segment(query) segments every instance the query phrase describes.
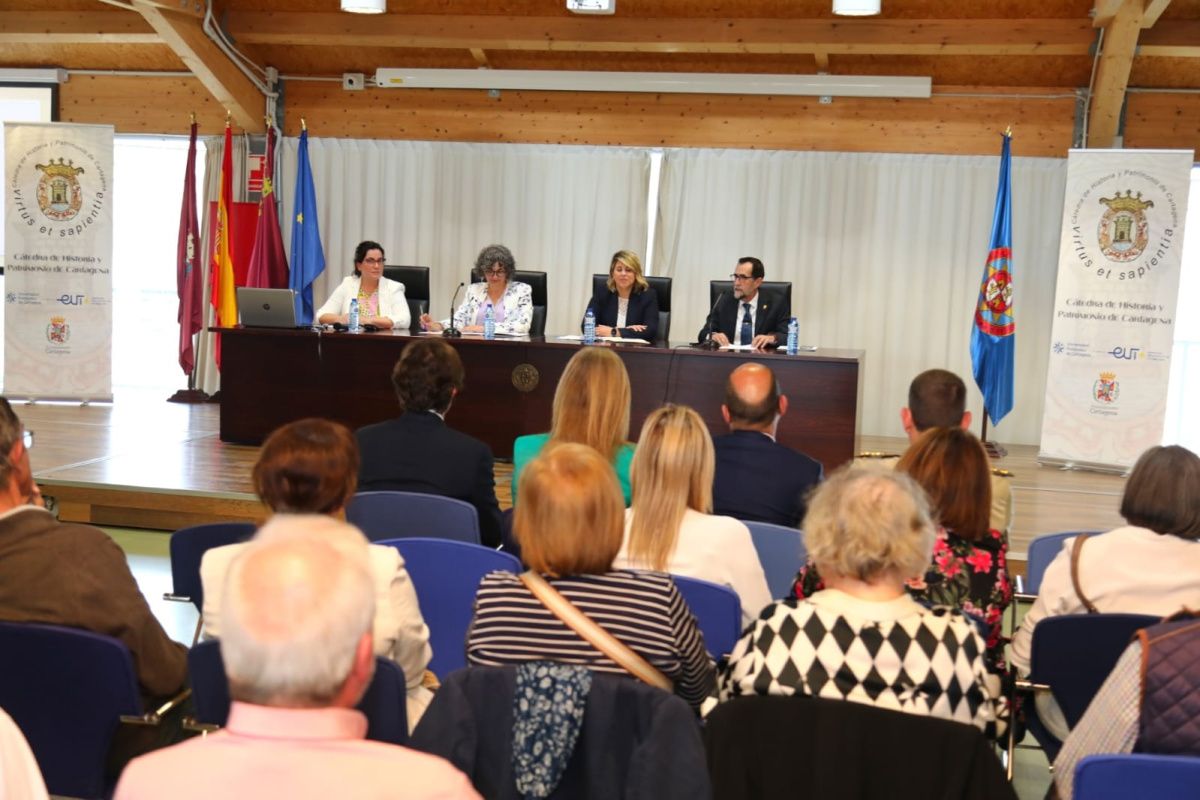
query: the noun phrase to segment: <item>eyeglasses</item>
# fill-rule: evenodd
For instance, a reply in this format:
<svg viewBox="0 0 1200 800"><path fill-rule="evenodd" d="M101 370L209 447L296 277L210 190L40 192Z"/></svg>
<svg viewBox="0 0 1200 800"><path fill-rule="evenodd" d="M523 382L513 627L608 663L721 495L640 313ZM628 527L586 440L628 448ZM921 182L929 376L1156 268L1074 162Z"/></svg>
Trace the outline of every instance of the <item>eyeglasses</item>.
<svg viewBox="0 0 1200 800"><path fill-rule="evenodd" d="M735 273L730 275L731 280L735 282L751 281L755 279L752 275L740 275Z"/></svg>
<svg viewBox="0 0 1200 800"><path fill-rule="evenodd" d="M23 430L22 437L22 441L25 449L28 450L34 446L34 434L32 430Z"/></svg>
<svg viewBox="0 0 1200 800"><path fill-rule="evenodd" d="M505 276L506 270L502 267L497 268L489 269L484 270L484 274L488 276L495 277L501 277Z"/></svg>
<svg viewBox="0 0 1200 800"><path fill-rule="evenodd" d="M372 266L384 265L385 263L384 259L380 259L366 258L362 263Z"/></svg>

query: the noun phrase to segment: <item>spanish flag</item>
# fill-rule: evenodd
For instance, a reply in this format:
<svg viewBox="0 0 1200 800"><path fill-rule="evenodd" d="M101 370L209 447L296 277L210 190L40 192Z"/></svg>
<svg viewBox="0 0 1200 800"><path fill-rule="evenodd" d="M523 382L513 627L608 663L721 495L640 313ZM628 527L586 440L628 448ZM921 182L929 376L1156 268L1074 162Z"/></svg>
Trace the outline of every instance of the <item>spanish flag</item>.
<svg viewBox="0 0 1200 800"><path fill-rule="evenodd" d="M225 134L222 165L220 175L220 194L218 203L216 231L213 242L212 264L210 269L211 283L211 301L216 310L216 322L218 326L229 327L236 325L238 320L233 262L231 254L231 244L232 175L233 169L232 156L233 146L231 128L227 120ZM218 334L215 343L215 358L219 369L221 359L220 338Z"/></svg>

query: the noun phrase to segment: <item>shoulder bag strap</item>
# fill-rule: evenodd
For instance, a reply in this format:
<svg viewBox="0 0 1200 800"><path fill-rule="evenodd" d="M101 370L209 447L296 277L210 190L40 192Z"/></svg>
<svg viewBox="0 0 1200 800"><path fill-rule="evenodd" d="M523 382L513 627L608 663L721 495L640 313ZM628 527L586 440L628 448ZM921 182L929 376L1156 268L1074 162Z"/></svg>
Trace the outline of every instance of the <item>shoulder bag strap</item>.
<svg viewBox="0 0 1200 800"><path fill-rule="evenodd" d="M1079 575L1079 560L1084 543L1089 538L1089 534L1080 534L1075 538L1071 553L1071 579L1075 593L1090 614L1100 613L1098 609L1082 591Z"/></svg>
<svg viewBox="0 0 1200 800"><path fill-rule="evenodd" d="M523 583L546 608L580 636L615 663L643 682L670 691L674 689L673 681L585 614L568 600L536 572L526 571L519 576Z"/></svg>

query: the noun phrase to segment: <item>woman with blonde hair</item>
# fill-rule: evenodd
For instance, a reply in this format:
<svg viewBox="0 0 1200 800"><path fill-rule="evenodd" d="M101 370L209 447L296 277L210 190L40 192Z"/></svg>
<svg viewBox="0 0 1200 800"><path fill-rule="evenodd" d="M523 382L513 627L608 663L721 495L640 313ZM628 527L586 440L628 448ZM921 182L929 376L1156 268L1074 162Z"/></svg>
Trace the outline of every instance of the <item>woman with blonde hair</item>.
<svg viewBox="0 0 1200 800"><path fill-rule="evenodd" d="M515 532L526 564L579 610L673 682L675 693L697 708L714 687L714 671L696 621L669 575L616 570L612 562L621 545L623 507L617 481L609 463L594 448L567 442L551 448L528 465L514 519ZM494 666L544 660L584 666L593 670L625 676L632 674L572 629L531 591L518 575L497 571L482 578L475 602L475 614L465 642L469 664Z"/></svg>
<svg viewBox="0 0 1200 800"><path fill-rule="evenodd" d="M747 525L730 517L711 515L715 459L711 436L698 414L689 407L668 404L652 413L643 426L632 466L633 504L626 512L625 541L615 563L618 567L661 571L712 582L733 588L741 600L744 624L751 622L772 598Z"/></svg>
<svg viewBox="0 0 1200 800"><path fill-rule="evenodd" d="M571 358L558 383L553 401L550 433L518 437L514 443L512 487L512 499L515 507L519 498L519 480L526 465L547 447L564 443L584 444L595 450L609 462L616 471L626 507L631 501L630 467L635 447L628 440L631 394L629 376L622 361L612 350L600 347L588 347L580 350Z"/></svg>
<svg viewBox="0 0 1200 800"><path fill-rule="evenodd" d="M650 287L644 276L640 259L632 251L620 250L612 256L607 283L590 300L588 306L594 311L597 337L638 338L653 342L658 334L659 303L655 290Z"/></svg>

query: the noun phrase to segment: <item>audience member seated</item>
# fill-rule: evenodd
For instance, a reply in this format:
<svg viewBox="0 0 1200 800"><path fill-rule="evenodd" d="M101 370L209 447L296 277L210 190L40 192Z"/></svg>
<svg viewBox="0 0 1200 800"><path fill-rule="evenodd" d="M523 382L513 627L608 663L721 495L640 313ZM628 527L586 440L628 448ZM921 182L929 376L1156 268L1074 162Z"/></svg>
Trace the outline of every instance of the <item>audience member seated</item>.
<svg viewBox="0 0 1200 800"><path fill-rule="evenodd" d="M1011 658L1021 672L1029 672L1032 635L1039 621L1049 616L1089 613L1133 613L1166 617L1183 609L1200 609L1200 476L1200 458L1182 446L1151 447L1137 461L1125 487L1119 513L1128 524L1100 536L1067 538L1058 556L1046 567L1038 597L1013 638ZM1070 730L1049 693L1040 691L1036 697L1038 716L1052 734L1064 740Z"/></svg>
<svg viewBox="0 0 1200 800"><path fill-rule="evenodd" d="M461 332L483 334L487 309L492 306L496 334L525 335L530 331L533 315L532 288L527 284L515 281L516 262L510 250L502 245L489 245L479 253L471 275L476 282L467 287L464 298L454 315L454 326ZM440 331L450 326L450 320L434 321L428 313L421 317L422 330Z"/></svg>
<svg viewBox="0 0 1200 800"><path fill-rule="evenodd" d="M966 387L962 379L953 373L942 369L931 369L920 374L910 383L908 406L900 409L900 417L909 442L914 444L924 432L935 427L958 427L968 430L973 416L966 409ZM1007 535L1012 527L1013 499L1010 477L1004 470L990 470L992 493L989 527ZM897 454L873 454L855 459L855 467L887 471L893 468Z"/></svg>
<svg viewBox="0 0 1200 800"><path fill-rule="evenodd" d="M613 562L622 542L623 506L616 477L605 458L588 446L562 443L528 464L514 518L515 532L527 565L571 604L673 682L675 693L697 709L714 687L714 671L695 619L669 576L664 574L613 570ZM496 666L542 660L556 661L623 676L633 675L579 635L534 595L518 575L495 571L482 579L476 599L475 615L467 636L467 661L473 665Z"/></svg>
<svg viewBox="0 0 1200 800"><path fill-rule="evenodd" d="M501 543L501 514L495 493L494 460L489 445L445 425L445 419L455 397L464 385L464 369L456 349L442 339L426 339L410 342L393 368L392 379L402 412L397 419L360 428L356 434L361 459L357 490L361 492L388 490L435 494L471 503L478 512L482 544L494 548Z"/></svg>
<svg viewBox="0 0 1200 800"><path fill-rule="evenodd" d="M88 525L58 522L44 507L40 491L33 478L28 451L33 445L33 433L25 429L5 398L0 398L0 621L29 622L76 628L117 638L128 647L136 672L144 710L151 711L187 688L187 647L170 639L153 614L129 568L124 551L103 531ZM129 758L178 739L185 706L179 706L160 727L121 726L115 733L107 771L114 777Z"/></svg>
<svg viewBox="0 0 1200 800"><path fill-rule="evenodd" d="M271 434L263 445L251 476L258 497L277 515L319 515L340 516L354 492L358 465L358 451L353 435L341 424L319 419L307 419L285 425ZM428 630L421 613L417 597L401 556L395 548L372 544L368 548L370 570L376 590L373 642L376 654L395 660L405 674L407 687L407 711L410 730L414 727L432 697L424 686L425 670L432 656ZM203 590L203 638L225 638L222 614L223 590L231 562L250 545L242 543L207 550L200 565ZM357 536L348 541L330 541L331 546L357 548ZM327 529L333 536L341 527Z"/></svg>
<svg viewBox="0 0 1200 800"><path fill-rule="evenodd" d="M514 441L512 496L514 507L519 497L518 483L526 464L551 444L572 442L590 446L607 459L614 468L619 479L625 507L631 502L630 469L634 447L628 440L631 394L629 377L622 360L611 349L588 347L579 350L568 363L558 383L553 400L551 430L548 434L521 436Z"/></svg>
<svg viewBox="0 0 1200 800"><path fill-rule="evenodd" d="M122 777L114 796L120 800L171 797L177 800L246 797L320 798L479 798L466 777L442 759L390 744L364 740L368 720L355 707L372 680L375 662L372 632L376 594L366 539L350 525L323 517L276 516L231 563L223 591L224 622L221 649L233 702L225 729L133 761Z"/></svg>
<svg viewBox="0 0 1200 800"><path fill-rule="evenodd" d="M1122 655L1082 718L1067 738L1054 765L1054 779L1059 799L1068 800L1072 797L1074 772L1079 761L1088 755L1139 753L1162 755L1200 756L1200 739L1193 724L1200 714L1200 616L1190 612L1181 612L1158 625L1142 630Z"/></svg>
<svg viewBox="0 0 1200 800"><path fill-rule="evenodd" d="M805 695L842 700L973 724L992 738L1004 728L997 712L1000 705L1000 681L986 666L984 640L962 612L942 606L927 609L906 593L905 581L925 574L937 536L924 493L908 475L841 470L815 491L804 524L808 551L824 577L826 588L806 598L784 600L767 607L745 633L723 666L719 688L721 700L749 694Z"/></svg>
<svg viewBox="0 0 1200 800"><path fill-rule="evenodd" d="M587 307L593 310L596 326L596 337L608 337L644 339L650 342L656 341L659 315L659 307L657 295L644 278L640 258L630 251L622 250L615 253L610 264L609 277L605 287L592 297Z"/></svg>
<svg viewBox="0 0 1200 800"><path fill-rule="evenodd" d="M755 363L747 363L734 370L727 381L722 415L732 431L713 440L716 458L715 476L712 489L714 513L746 520L798 527L804 516L806 494L825 477L823 464L804 454L776 442L776 431L779 419L787 413L787 397L781 393L776 377L768 367Z"/></svg>
<svg viewBox="0 0 1200 800"><path fill-rule="evenodd" d="M920 436L896 465L896 471L908 474L925 491L939 526L931 563L922 578L907 582L908 591L917 601L952 606L985 623L988 630L989 661L1000 670L1005 665L1005 641L1002 634L1002 614L1012 601L1013 590L1007 568L1008 540L1004 534L988 528L991 486L987 454L976 437L962 428L933 428ZM817 569L811 563L800 571L793 595L807 598L824 587Z"/></svg>
<svg viewBox="0 0 1200 800"><path fill-rule="evenodd" d="M614 564L616 568L647 569L710 581L734 589L742 602L743 625L751 622L772 599L761 564L747 526L733 517L711 515L714 465L713 444L705 424L693 409L669 404L653 412L643 425L632 467L633 506L625 512L625 538Z"/></svg>

